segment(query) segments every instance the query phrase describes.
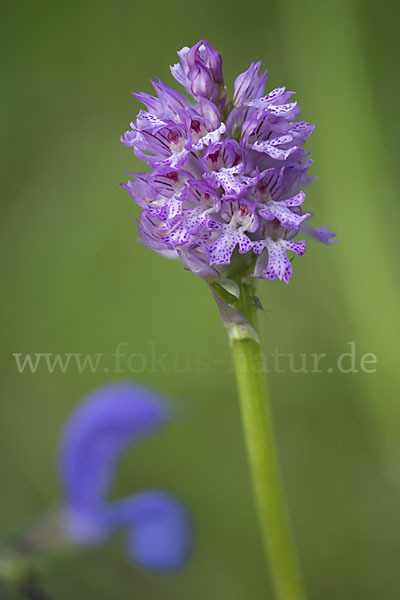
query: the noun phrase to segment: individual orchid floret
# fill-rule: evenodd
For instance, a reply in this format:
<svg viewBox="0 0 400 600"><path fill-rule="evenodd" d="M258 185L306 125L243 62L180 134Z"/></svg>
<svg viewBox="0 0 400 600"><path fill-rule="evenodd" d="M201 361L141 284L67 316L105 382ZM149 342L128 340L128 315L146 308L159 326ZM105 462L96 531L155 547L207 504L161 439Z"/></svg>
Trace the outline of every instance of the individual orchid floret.
<svg viewBox="0 0 400 600"><path fill-rule="evenodd" d="M166 492L155 490L138 493L118 501L109 501L108 496L118 462L131 445L163 426L169 418L169 412L163 400L154 392L146 388L128 383L119 383L103 387L89 395L70 417L63 431L60 452L60 471L63 493L63 522L66 533L70 540L79 544L93 544L104 540L116 530L123 529L128 534L127 553L131 560L147 568L159 570L176 569L184 563L188 555L191 534L190 519L182 502Z"/></svg>
<svg viewBox="0 0 400 600"><path fill-rule="evenodd" d="M212 101L222 113L224 109L226 94L222 70L222 56L205 40L201 40L191 48L185 47L178 54L181 63L176 64L171 67L171 72L174 78L191 94L197 99L206 98Z"/></svg>
<svg viewBox="0 0 400 600"><path fill-rule="evenodd" d="M169 257L179 257L187 269L209 281L234 280L239 284L250 279L281 279L288 283L293 271L287 252L291 251L300 256L305 252L305 240L293 241L304 232L326 244L334 242L335 235L324 227L314 228L308 225L311 213L303 208L305 201L304 186L312 180L308 172L312 162L303 146L314 130L314 125L298 119L300 110L291 92L281 86L265 94L267 72L260 73L260 62L254 63L235 79L232 101L227 102L220 54L205 40L201 40L191 48L185 47L178 54L180 62L171 67L172 76L183 86L186 96L171 89L162 82L152 83L157 96L141 93L135 95L145 106L122 139L151 168L151 172L132 174L133 179L123 185L141 208L139 231L143 243L156 252Z"/></svg>
<svg viewBox="0 0 400 600"><path fill-rule="evenodd" d="M235 107L243 106L250 101L261 97L265 88L267 77L267 70L260 76L258 75L261 64L261 60L256 63L251 63L250 67L236 78L234 85L233 98L232 102Z"/></svg>

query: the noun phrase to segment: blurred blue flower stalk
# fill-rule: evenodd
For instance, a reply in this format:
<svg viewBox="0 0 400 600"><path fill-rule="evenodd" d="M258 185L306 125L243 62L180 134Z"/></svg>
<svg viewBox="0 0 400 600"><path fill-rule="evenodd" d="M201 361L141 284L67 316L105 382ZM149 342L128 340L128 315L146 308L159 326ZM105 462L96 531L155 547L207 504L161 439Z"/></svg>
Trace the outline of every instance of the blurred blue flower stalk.
<svg viewBox="0 0 400 600"><path fill-rule="evenodd" d="M108 498L117 466L124 453L134 444L168 423L171 416L169 408L161 396L152 390L132 383L114 383L94 391L77 407L68 420L62 432L59 456L59 468L62 492L61 506L43 515L39 521L6 547L0 557L0 576L5 582L14 586L26 597L38 597L35 564L38 559L49 555L105 542L115 531L122 530L126 535L126 555L131 562L143 568L164 572L179 569L189 557L191 542L191 520L183 503L169 493L156 489L139 492L128 497L112 501Z"/></svg>

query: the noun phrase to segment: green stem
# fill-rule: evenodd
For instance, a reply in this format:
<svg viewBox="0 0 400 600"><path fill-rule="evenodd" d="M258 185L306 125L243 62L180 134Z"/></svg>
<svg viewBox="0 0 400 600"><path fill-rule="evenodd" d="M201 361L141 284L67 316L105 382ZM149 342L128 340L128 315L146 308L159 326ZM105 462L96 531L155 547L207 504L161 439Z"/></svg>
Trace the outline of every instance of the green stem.
<svg viewBox="0 0 400 600"><path fill-rule="evenodd" d="M227 326L235 366L245 437L262 537L270 570L273 585L277 600L305 600L305 594L280 479L265 376L261 361L261 346L253 328L254 324L253 318L255 305L251 287L243 286L241 290L239 308L253 326L233 323Z"/></svg>

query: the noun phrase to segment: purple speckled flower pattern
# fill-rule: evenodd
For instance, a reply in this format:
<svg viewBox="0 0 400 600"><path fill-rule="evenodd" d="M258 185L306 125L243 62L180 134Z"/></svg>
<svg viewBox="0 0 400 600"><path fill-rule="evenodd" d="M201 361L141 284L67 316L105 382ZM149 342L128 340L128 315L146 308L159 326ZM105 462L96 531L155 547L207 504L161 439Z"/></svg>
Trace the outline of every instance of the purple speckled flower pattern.
<svg viewBox="0 0 400 600"><path fill-rule="evenodd" d="M287 252L301 256L306 250L306 241L291 241L300 233L306 233L325 243L333 243L335 235L325 228L313 228L305 224L312 214L301 209L306 197L302 189L311 179L307 173L312 161L303 149L304 143L314 130L314 126L297 119L300 112L292 93L280 87L264 95L267 73L259 74L260 62L253 64L235 79L232 101L227 102L220 54L205 40L201 40L191 48L183 48L178 54L179 62L170 68L172 75L185 91L185 95L173 90L160 81L152 81L156 96L141 92L133 95L145 105L120 141L133 148L135 155L151 167L151 172L133 174L134 179L122 184L142 209L139 224L139 231L143 243L154 251L169 257L180 257L186 268L210 281L233 276L235 265L240 264L240 277L280 279L288 283L293 271Z"/></svg>

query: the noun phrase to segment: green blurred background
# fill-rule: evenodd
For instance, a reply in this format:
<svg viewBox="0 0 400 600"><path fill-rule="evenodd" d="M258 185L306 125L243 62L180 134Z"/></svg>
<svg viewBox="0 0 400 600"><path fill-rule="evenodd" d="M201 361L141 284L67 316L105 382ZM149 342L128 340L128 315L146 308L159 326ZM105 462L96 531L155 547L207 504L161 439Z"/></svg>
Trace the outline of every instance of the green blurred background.
<svg viewBox="0 0 400 600"><path fill-rule="evenodd" d="M303 118L318 125L310 143L316 180L308 192L308 203L318 222L338 232L342 243L329 247L310 242L306 256L297 260L291 286L265 281L258 288L265 312L260 321L266 353L326 353L328 366L355 341L358 365L363 353L374 353L378 360L376 373L270 373L269 380L285 485L311 600L367 600L398 597L400 544L400 404L399 331L398 206L399 2L284 0L233 2L87 2L67 2L8 2L1 11L2 212L0 241L2 248L2 372L0 418L0 539L5 540L26 525L59 496L56 462L58 436L64 420L78 400L93 387L119 377L111 372L45 371L18 373L13 353L103 353L111 367L116 345L125 341L127 354L143 353L150 366L152 352L169 354L166 369L147 367L124 375L166 391L176 406L179 417L171 428L134 449L122 464L114 494L121 494L150 487L163 487L183 497L191 507L197 523L196 552L187 569L173 576L152 575L131 567L123 557L122 540L47 565L45 587L52 599L219 599L272 598L253 506L234 383L223 327L205 284L173 261L164 259L139 246L135 222L138 210L117 183L142 166L118 140L140 107L128 92L150 89L148 78L158 76L171 84L168 65L176 61L175 51L205 36L223 54L226 81L231 91L235 75L259 58L269 70L269 89L281 84L298 91ZM207 372L194 368L206 354Z"/></svg>

